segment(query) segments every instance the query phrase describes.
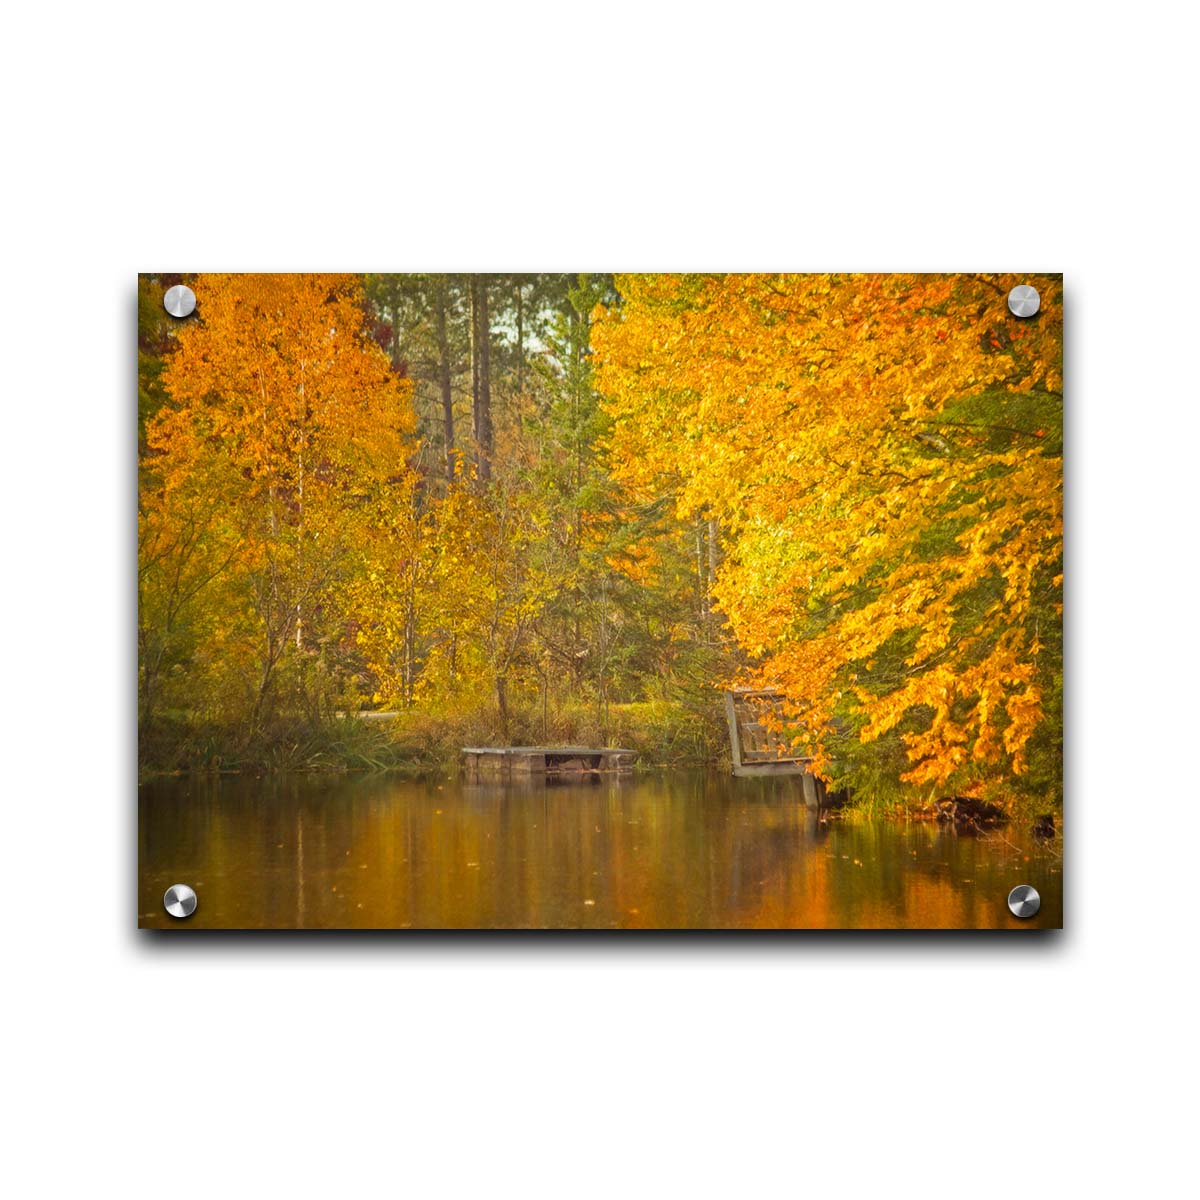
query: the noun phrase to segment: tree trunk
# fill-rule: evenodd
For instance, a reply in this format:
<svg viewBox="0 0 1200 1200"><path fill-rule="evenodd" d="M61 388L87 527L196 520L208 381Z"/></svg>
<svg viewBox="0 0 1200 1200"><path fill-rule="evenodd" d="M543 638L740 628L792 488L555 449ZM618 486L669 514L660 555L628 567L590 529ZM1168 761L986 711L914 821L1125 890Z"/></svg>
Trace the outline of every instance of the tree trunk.
<svg viewBox="0 0 1200 1200"><path fill-rule="evenodd" d="M524 388L524 347L523 324L523 284L518 282L516 292L517 373L517 388L518 394L523 394Z"/></svg>
<svg viewBox="0 0 1200 1200"><path fill-rule="evenodd" d="M708 641L715 641L712 631L713 619L712 591L718 564L718 528L716 519L710 517L707 524L708 544L707 600L706 611L709 621Z"/></svg>
<svg viewBox="0 0 1200 1200"><path fill-rule="evenodd" d="M474 457L477 464L479 457L480 405L480 383L478 294L476 276L469 276L469 334L472 381L472 437L474 444Z"/></svg>
<svg viewBox="0 0 1200 1200"><path fill-rule="evenodd" d="M495 683L495 691L498 711L502 733L507 736L509 721L507 701L506 682L504 675L497 675Z"/></svg>
<svg viewBox="0 0 1200 1200"><path fill-rule="evenodd" d="M493 446L490 387L490 326L486 276L476 275L471 277L472 315L472 341L474 438L476 446L476 473L479 484L483 485L490 479Z"/></svg>
<svg viewBox="0 0 1200 1200"><path fill-rule="evenodd" d="M411 708L414 701L415 677L415 617L412 601L410 596L404 631L404 665L403 669L404 683L404 703L406 708Z"/></svg>
<svg viewBox="0 0 1200 1200"><path fill-rule="evenodd" d="M452 481L455 473L454 450L454 420L451 384L451 369L449 341L447 331L446 304L447 281L444 275L439 278L436 294L436 321L439 362L439 380L443 418L445 450L445 468L447 480Z"/></svg>

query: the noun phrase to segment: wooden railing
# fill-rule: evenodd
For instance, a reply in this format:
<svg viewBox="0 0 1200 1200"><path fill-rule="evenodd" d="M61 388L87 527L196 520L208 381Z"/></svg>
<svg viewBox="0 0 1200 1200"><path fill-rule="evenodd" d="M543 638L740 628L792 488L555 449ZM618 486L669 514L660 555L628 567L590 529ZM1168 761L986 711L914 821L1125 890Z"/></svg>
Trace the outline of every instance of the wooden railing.
<svg viewBox="0 0 1200 1200"><path fill-rule="evenodd" d="M782 695L770 689L735 689L725 693L726 716L730 732L733 774L740 777L771 775L790 775L803 776L804 803L819 807L825 795L823 784L807 768L812 759L797 754L782 734Z"/></svg>

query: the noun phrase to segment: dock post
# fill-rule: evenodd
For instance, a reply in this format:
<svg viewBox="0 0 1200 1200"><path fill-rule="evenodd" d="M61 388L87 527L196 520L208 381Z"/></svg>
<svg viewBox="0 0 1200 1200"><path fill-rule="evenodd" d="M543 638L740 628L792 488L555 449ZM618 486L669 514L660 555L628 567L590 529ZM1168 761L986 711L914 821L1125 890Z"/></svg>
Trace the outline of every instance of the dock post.
<svg viewBox="0 0 1200 1200"><path fill-rule="evenodd" d="M802 785L802 792L805 806L809 808L819 808L819 800L817 790L817 780L807 769L801 777Z"/></svg>

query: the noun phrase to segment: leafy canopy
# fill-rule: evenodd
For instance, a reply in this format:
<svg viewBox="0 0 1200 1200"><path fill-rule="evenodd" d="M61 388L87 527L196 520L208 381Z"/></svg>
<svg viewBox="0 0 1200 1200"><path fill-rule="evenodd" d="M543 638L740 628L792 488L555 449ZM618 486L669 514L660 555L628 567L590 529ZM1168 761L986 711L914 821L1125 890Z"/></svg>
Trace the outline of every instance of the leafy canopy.
<svg viewBox="0 0 1200 1200"><path fill-rule="evenodd" d="M1048 721L1047 697L1061 694L1061 278L1054 276L875 275L646 275L617 277L624 306L601 311L593 334L597 383L613 423L609 446L615 474L631 488L673 493L679 515L706 513L720 522L728 550L712 591L739 644L753 658L755 680L783 689L794 738L831 774L831 746L900 742L906 783L973 790L1026 773L1035 733ZM1043 298L1038 317L1022 321L1008 313L1005 294L1017 282L1033 282Z"/></svg>

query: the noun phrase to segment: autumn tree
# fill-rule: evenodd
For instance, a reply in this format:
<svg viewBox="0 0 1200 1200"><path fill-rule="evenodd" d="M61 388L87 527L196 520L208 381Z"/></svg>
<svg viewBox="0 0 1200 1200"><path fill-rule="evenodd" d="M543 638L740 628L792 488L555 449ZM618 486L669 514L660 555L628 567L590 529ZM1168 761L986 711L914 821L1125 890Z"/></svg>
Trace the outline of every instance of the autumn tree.
<svg viewBox="0 0 1200 1200"><path fill-rule="evenodd" d="M350 619L340 601L345 578L359 570L374 541L408 524L413 478L407 464L414 424L410 383L398 377L365 328L359 283L354 277L322 275L206 275L196 280L197 319L179 330L162 378L168 401L149 422L141 503L142 635L145 645L163 637L187 615L193 637L178 661L193 706L207 697L226 718L238 712L253 733L282 705L318 713L337 670Z"/></svg>
<svg viewBox="0 0 1200 1200"><path fill-rule="evenodd" d="M716 521L725 559L715 567L714 597L748 659L748 678L783 689L791 735L834 780L862 784L890 774L928 792L1003 790L1023 780L1057 788L1061 758L1061 279L1053 276L658 276L620 276L623 308L603 313L594 334L599 383L612 419L611 458L617 475L632 486L673 495L679 515ZM1017 282L1033 282L1043 297L1040 315L1024 322L1008 313L1004 296Z"/></svg>

